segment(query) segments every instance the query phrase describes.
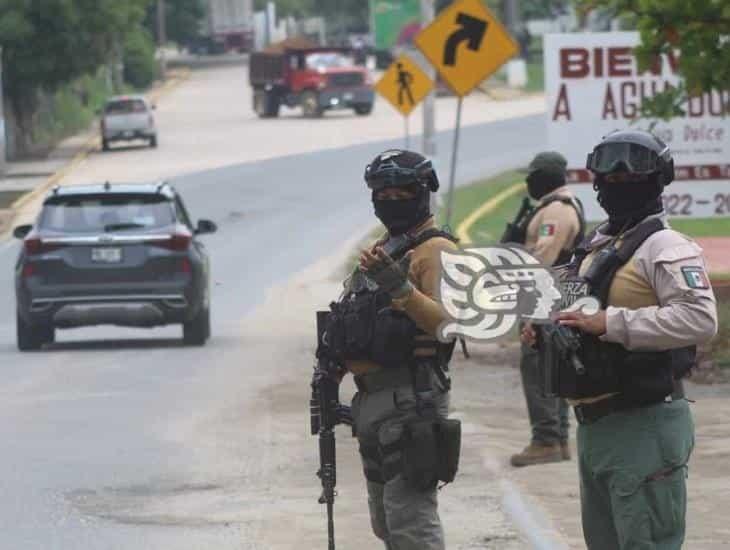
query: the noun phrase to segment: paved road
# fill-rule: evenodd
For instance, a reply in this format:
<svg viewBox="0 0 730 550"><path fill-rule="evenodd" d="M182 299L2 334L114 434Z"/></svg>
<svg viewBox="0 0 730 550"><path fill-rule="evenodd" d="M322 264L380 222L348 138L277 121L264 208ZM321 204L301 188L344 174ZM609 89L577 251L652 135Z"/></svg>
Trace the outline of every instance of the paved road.
<svg viewBox="0 0 730 550"><path fill-rule="evenodd" d="M265 399L272 386L293 375L304 389L304 374L291 362L293 357L308 365L307 350L286 343L301 327L281 326L273 333L278 314L269 305L267 322L251 317L254 307L263 303L268 289L337 248L372 223L369 197L360 180L365 161L383 149L401 144L399 139L363 141L357 134L398 136L398 118L364 119L339 115L319 122L284 117L265 128L252 117L244 91L238 104L230 101L230 80L241 79L235 67L200 72L159 105L160 152L131 150L93 156L67 179L77 181L105 179L138 180L171 175L195 215L218 221L220 233L206 238L213 260L213 339L205 349L187 349L179 345L180 328L139 331L105 328L61 332L58 344L43 353L21 354L15 351L12 269L18 245L0 242L0 364L3 368L0 391L0 440L5 442L0 458L0 548L25 549L65 548L105 549L291 548L298 543L273 518L297 516L296 503L311 503L312 480L278 500L276 476L291 466L285 426L301 426L305 396L294 391L294 401L279 409L277 398ZM461 182L525 162L545 140L540 116L469 125L464 131L459 175ZM439 134L439 148L447 151L450 133ZM317 136L326 134L326 150L317 151ZM373 540L365 538L351 548L371 548ZM287 304L274 301L285 320ZM307 131L315 137L300 143Z"/></svg>

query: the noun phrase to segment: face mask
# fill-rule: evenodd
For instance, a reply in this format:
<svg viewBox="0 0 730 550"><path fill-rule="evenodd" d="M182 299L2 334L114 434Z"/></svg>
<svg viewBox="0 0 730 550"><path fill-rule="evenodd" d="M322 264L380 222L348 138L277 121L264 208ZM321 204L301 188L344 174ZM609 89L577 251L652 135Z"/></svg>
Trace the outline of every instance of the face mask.
<svg viewBox="0 0 730 550"><path fill-rule="evenodd" d="M601 206L608 214L611 227L620 230L625 226L639 221L649 215L659 213L663 210L661 195L663 187L658 181L648 182L625 182L607 183L597 181L595 186L598 191L598 201Z"/></svg>
<svg viewBox="0 0 730 550"><path fill-rule="evenodd" d="M373 202L376 217L385 225L391 235L396 235L404 233L416 226L423 221L430 215L429 192L425 189L421 189L416 197L409 199L387 200L379 200L373 195Z"/></svg>
<svg viewBox="0 0 730 550"><path fill-rule="evenodd" d="M528 194L535 200L539 200L544 196L565 184L564 179L551 174L537 171L530 174L526 179Z"/></svg>

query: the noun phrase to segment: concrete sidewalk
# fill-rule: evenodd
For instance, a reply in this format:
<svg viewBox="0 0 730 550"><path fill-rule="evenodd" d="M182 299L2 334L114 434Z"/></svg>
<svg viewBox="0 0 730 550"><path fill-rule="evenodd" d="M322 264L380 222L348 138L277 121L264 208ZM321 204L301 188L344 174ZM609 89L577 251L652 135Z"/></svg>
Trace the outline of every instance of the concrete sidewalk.
<svg viewBox="0 0 730 550"><path fill-rule="evenodd" d="M564 542L572 549L585 548L580 521L579 487L575 443L575 422L571 413L573 461L514 469L508 463L509 456L523 448L529 441L529 424L517 366L519 351L517 343L470 345L471 359L464 359L458 351L453 362L454 378L453 406L472 424L480 426L485 455L494 457L500 478L515 484L534 507L534 514L548 518L549 523L556 528ZM686 548L694 550L718 550L730 547L730 525L727 520L727 511L730 507L730 398L730 384L702 385L689 382L686 387L689 398L695 401L692 407L696 428L696 445L690 464L688 484L689 496ZM466 433L464 445L474 445L473 435ZM493 491L494 487L484 485L484 491ZM544 548L555 548L560 546L548 545Z"/></svg>

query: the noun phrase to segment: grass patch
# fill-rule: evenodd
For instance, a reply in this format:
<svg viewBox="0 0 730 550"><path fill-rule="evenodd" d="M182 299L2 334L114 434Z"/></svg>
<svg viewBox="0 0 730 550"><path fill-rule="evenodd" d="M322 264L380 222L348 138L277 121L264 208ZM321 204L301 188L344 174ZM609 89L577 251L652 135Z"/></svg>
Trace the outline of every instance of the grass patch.
<svg viewBox="0 0 730 550"><path fill-rule="evenodd" d="M541 56L539 59L531 60L527 65L527 83L524 89L527 92L535 93L544 91L545 86L544 73L544 66Z"/></svg>
<svg viewBox="0 0 730 550"><path fill-rule="evenodd" d="M719 237L730 236L730 217L725 217L688 219L676 218L670 218L670 224L675 230L693 237Z"/></svg>
<svg viewBox="0 0 730 550"><path fill-rule="evenodd" d="M451 226L454 232L463 221L475 209L501 192L517 183L524 181L524 173L517 171L508 171L491 178L478 181L467 186L461 187L455 192ZM480 244L495 242L501 237L507 222L513 218L518 208L524 194L517 194L504 201L493 211L477 220L468 232L475 243ZM445 208L439 212L438 219L439 224L445 224Z"/></svg>
<svg viewBox="0 0 730 550"><path fill-rule="evenodd" d="M26 193L26 191L0 191L0 209L5 209L10 207L18 198Z"/></svg>

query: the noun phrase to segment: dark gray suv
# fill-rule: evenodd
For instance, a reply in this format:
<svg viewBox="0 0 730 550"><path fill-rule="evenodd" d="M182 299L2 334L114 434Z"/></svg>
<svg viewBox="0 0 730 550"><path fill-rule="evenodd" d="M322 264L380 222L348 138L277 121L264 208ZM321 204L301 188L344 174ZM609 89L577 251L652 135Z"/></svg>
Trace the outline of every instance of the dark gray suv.
<svg viewBox="0 0 730 550"><path fill-rule="evenodd" d="M194 226L179 194L168 184L144 185L106 184L100 185L57 187L47 195L36 224L17 227L13 234L24 242L16 265L17 345L22 351L39 349L45 344L54 342L56 329L108 324L133 327L149 327L182 323L184 343L191 345L203 345L210 335L209 259L199 235L216 231L216 224L202 219Z"/></svg>

